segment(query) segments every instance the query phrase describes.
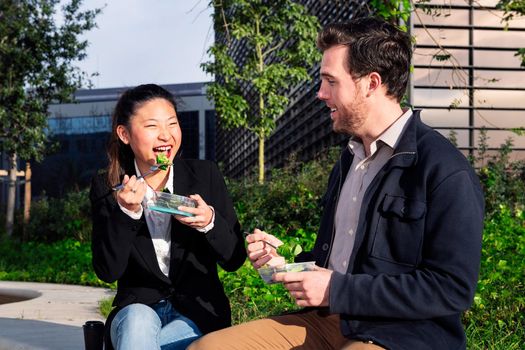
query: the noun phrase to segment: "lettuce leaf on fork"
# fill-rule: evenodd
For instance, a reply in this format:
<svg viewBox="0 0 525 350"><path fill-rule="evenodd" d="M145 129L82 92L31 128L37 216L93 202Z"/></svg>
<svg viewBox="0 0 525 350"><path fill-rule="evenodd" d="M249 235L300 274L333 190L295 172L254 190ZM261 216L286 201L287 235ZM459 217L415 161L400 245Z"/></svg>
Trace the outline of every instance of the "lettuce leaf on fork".
<svg viewBox="0 0 525 350"><path fill-rule="evenodd" d="M163 153L159 153L156 157L156 164L160 170L167 170L167 168L170 164L169 163L169 158Z"/></svg>

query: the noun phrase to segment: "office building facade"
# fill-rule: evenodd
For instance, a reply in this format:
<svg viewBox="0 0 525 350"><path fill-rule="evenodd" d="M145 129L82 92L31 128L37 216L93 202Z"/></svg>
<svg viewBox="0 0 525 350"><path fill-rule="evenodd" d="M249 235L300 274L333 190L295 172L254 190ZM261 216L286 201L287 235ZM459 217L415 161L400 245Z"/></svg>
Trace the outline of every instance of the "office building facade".
<svg viewBox="0 0 525 350"><path fill-rule="evenodd" d="M443 1L430 1L423 6L417 7L411 18L410 31L416 40L412 77L407 94L407 103L417 109L423 109L422 117L424 121L446 136L456 138L457 146L466 154L475 155L481 130L485 130L489 136L488 145L489 152L494 152L510 136L514 141L514 157L525 158L525 138L514 131L525 126L525 90L520 82L525 81L525 74L515 53L521 47L525 47L525 20L515 20L505 32L494 7L495 1L470 2L464 1L452 1L443 6ZM294 153L301 160L308 160L332 146L340 147L347 142L347 137L333 133L328 110L316 97L320 82L318 65L311 69L311 81L292 88L287 93L291 103L285 113L278 119L276 129L267 141L265 153L266 169L285 165L290 155ZM225 130L221 128L219 115L219 129L217 137L217 159L223 164L223 170L227 176L238 177L252 174L257 165L258 145L256 136L244 130ZM367 1L330 1L305 0L300 1L312 15L319 17L321 25L369 15L371 10ZM240 65L243 61L243 43L236 43L230 48Z"/></svg>

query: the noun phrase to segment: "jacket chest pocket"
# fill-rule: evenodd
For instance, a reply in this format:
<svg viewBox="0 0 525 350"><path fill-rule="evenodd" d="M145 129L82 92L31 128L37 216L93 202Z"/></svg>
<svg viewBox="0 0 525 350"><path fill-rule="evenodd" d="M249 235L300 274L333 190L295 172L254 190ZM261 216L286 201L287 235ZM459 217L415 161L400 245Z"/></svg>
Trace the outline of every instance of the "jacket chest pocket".
<svg viewBox="0 0 525 350"><path fill-rule="evenodd" d="M422 244L424 233L424 218L426 211L426 203L418 200L399 196L393 196L386 194L378 210L378 219L372 243L371 256L376 258L394 263L412 266L417 265L421 251Z"/></svg>

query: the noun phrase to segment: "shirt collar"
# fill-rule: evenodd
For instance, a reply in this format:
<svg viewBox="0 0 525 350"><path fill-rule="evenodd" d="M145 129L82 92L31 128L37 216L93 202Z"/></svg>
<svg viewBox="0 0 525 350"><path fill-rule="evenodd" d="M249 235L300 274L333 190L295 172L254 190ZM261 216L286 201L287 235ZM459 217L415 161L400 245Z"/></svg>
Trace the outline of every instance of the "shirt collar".
<svg viewBox="0 0 525 350"><path fill-rule="evenodd" d="M392 124L378 137L376 141L381 141L393 149L397 146L398 141L404 130L406 124L412 115L412 110L409 108Z"/></svg>
<svg viewBox="0 0 525 350"><path fill-rule="evenodd" d="M370 147L371 155L375 153L380 146L379 141L393 149L396 147L407 123L413 113L411 109L409 108L404 111L404 112L398 119L387 128L384 132L380 134L378 138L371 143ZM364 153L363 145L360 139L352 136L348 143L348 148L353 155L357 154Z"/></svg>

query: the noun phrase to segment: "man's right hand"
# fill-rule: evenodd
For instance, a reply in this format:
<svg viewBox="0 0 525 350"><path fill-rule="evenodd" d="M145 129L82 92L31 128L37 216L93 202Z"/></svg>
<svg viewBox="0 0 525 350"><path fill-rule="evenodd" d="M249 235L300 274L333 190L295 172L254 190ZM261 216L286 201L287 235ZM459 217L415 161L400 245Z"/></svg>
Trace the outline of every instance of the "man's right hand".
<svg viewBox="0 0 525 350"><path fill-rule="evenodd" d="M246 236L246 240L248 243L247 249L248 257L256 270L266 264L272 266L276 266L285 264L285 259L277 253L276 249L269 245L269 243L277 247L283 244L278 238L256 228L253 233Z"/></svg>

